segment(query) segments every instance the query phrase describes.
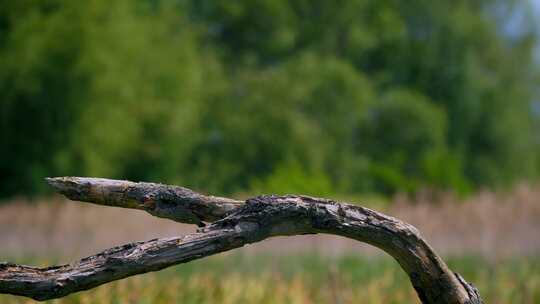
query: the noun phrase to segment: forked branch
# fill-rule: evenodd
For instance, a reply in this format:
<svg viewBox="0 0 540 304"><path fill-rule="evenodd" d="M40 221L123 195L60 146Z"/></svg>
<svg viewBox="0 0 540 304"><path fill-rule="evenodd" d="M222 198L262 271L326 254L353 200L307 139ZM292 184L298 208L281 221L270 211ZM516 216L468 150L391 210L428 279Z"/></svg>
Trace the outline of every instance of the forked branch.
<svg viewBox="0 0 540 304"><path fill-rule="evenodd" d="M325 199L294 195L280 196L261 196L242 201L203 195L185 188L151 183L138 183L105 179L69 177L47 179L49 184L70 199L105 205L145 210L153 215L185 223L198 224L201 228L196 233L181 237L158 239L115 247L70 265L40 268L0 262L0 293L5 293L30 297L37 300L59 298L78 291L90 289L105 283L142 273L159 270L174 265L187 262L261 241L272 236L325 233L343 236L373 245L383 250L395 258L407 274L422 303L482 303L477 290L460 276L450 271L444 262L423 239L413 226L370 209Z"/></svg>

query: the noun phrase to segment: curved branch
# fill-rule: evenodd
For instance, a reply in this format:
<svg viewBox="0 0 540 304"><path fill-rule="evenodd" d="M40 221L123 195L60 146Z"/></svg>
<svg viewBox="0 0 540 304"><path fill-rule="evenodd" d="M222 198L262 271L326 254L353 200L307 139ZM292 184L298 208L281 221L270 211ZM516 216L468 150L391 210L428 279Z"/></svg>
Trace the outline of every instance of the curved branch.
<svg viewBox="0 0 540 304"><path fill-rule="evenodd" d="M396 219L369 209L325 199L302 196L260 196L244 202L202 195L185 188L146 183L80 178L55 178L47 181L69 198L107 205L146 210L154 215L189 223L214 222L195 233L182 237L154 240L130 244L110 249L72 264L46 268L38 268L6 263L0 264L0 292L31 297L38 300L57 298L78 291L89 289L105 283L141 273L159 270L172 265L187 262L263 240L271 236L325 233L343 236L371 244L382 249L395 258L408 275L422 303L482 303L477 290L460 276L451 272L443 261L423 239L414 227Z"/></svg>

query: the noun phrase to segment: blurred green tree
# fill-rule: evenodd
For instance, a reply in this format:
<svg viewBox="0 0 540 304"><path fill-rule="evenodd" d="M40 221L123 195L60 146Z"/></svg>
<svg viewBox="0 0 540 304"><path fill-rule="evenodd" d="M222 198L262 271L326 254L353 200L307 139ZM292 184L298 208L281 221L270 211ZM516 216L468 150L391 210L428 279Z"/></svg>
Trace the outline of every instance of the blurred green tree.
<svg viewBox="0 0 540 304"><path fill-rule="evenodd" d="M3 174L9 177L0 185L1 193L37 191L42 184L41 178L47 175L76 174L139 178L158 177L168 180L176 177L177 163L182 160L182 151L190 146L179 142L180 137L188 144L195 128L200 97L203 93L203 55L196 51L196 35L191 32L178 7L161 6L153 9L127 1L97 1L85 2L59 1L18 1L3 3L2 18L5 28L2 35L0 83L2 94L2 137L5 145L0 162Z"/></svg>
<svg viewBox="0 0 540 304"><path fill-rule="evenodd" d="M507 186L518 180L539 176L538 116L531 103L538 98L538 67L534 54L537 44L536 27L527 12L527 2L491 0L473 1L368 1L364 0L166 1L162 0L114 1L21 0L0 2L0 132L3 148L0 154L0 196L40 193L45 175L90 175L178 183L213 192L296 190L316 193L413 192L425 186L464 193L481 186Z"/></svg>

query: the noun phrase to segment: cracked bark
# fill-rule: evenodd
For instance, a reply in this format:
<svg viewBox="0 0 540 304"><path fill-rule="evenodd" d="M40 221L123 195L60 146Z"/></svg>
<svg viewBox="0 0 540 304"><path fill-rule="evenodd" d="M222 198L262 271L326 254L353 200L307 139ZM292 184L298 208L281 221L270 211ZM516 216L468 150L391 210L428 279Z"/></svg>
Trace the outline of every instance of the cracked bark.
<svg viewBox="0 0 540 304"><path fill-rule="evenodd" d="M129 244L109 249L71 264L44 268L5 263L0 263L0 293L4 293L29 297L38 300L44 300L62 297L75 292L90 289L108 282L139 274L158 270L258 242L273 236L325 233L343 236L376 246L392 256L407 274L422 303L483 303L477 289L458 274L451 271L444 262L425 241L414 227L397 219L366 208L326 199L295 195L279 196L270 195L260 196L243 201L203 195L186 188L152 183L143 183L95 178L62 177L47 179L48 184L70 199L104 205L144 210L152 215L184 223L196 224L201 227L196 233L180 237L157 239Z"/></svg>

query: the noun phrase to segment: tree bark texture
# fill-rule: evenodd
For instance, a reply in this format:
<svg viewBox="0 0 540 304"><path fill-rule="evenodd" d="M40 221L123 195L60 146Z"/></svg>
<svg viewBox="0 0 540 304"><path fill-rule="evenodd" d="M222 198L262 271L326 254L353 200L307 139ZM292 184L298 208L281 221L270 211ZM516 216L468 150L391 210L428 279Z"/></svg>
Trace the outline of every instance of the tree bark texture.
<svg viewBox="0 0 540 304"><path fill-rule="evenodd" d="M203 195L186 188L152 183L142 183L96 178L61 177L47 179L48 184L70 199L104 205L145 210L152 215L184 223L196 224L200 227L196 233L184 236L132 243L109 249L71 264L42 268L20 265L4 262L0 264L0 293L4 293L29 297L38 300L44 300L62 297L78 291L90 289L108 282L139 274L158 270L258 242L273 236L279 236L324 233L347 237L376 246L392 256L407 274L422 303L441 303L464 304L482 303L478 290L458 274L451 271L444 262L425 241L415 227L399 220L367 208L326 199L297 195L276 196L266 195L251 198L246 201Z"/></svg>

